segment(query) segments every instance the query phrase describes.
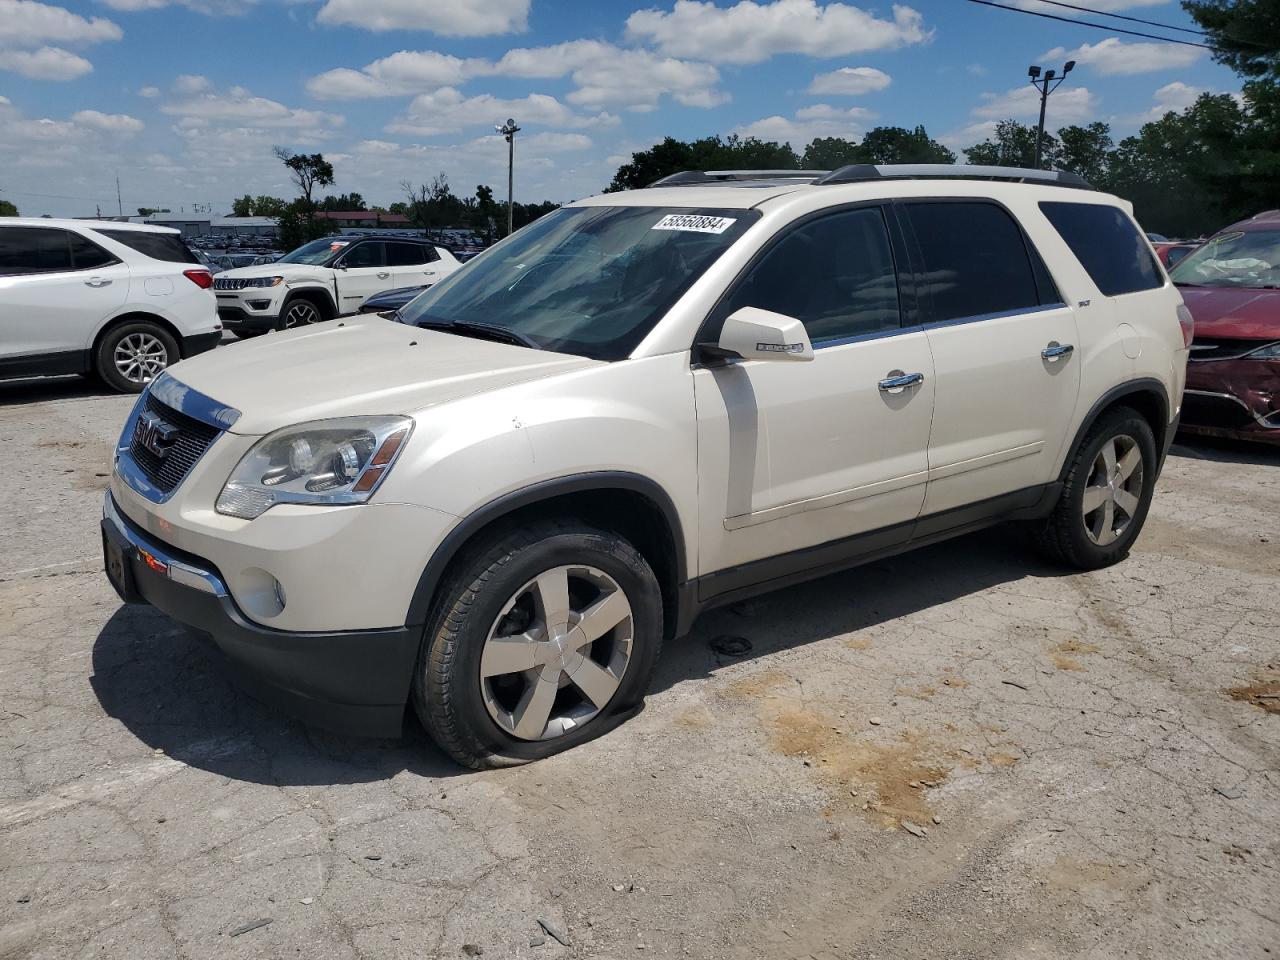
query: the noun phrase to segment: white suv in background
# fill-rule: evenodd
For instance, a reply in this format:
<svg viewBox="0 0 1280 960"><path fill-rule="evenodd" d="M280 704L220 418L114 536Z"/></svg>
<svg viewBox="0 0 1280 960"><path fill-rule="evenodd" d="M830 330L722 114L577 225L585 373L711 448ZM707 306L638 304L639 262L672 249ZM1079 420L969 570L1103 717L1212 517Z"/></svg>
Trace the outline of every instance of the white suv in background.
<svg viewBox="0 0 1280 960"><path fill-rule="evenodd" d="M1192 323L1125 203L1068 174L988 167L853 167L822 175L680 173L648 189L591 197L543 216L401 309L398 322L372 313L283 334L184 364L148 389L122 433L103 519L106 572L126 601L146 602L211 637L249 688L320 726L374 734L397 734L410 701L432 737L458 761L479 768L535 760L605 732L640 703L663 642L683 635L701 610L1007 520L1024 521L1049 557L1082 569L1119 562L1139 535L1178 416Z"/></svg>
<svg viewBox="0 0 1280 960"><path fill-rule="evenodd" d="M227 270L218 274L214 283L219 315L227 328L240 337L315 323L357 312L368 297L396 288L430 286L462 266L449 250L417 237L339 236L318 239L295 249L273 263Z"/></svg>
<svg viewBox="0 0 1280 960"><path fill-rule="evenodd" d="M139 392L170 364L216 347L222 334L211 289L213 276L186 246L177 230L107 221L0 218L0 378L83 373L93 373L120 392Z"/></svg>

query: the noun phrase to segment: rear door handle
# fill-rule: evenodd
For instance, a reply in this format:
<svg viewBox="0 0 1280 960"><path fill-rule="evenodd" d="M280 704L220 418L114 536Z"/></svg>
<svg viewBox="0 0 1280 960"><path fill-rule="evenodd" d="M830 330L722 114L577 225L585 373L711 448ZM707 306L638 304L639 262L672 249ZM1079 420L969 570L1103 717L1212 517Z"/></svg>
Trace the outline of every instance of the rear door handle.
<svg viewBox="0 0 1280 960"><path fill-rule="evenodd" d="M908 387L922 383L925 376L919 372L907 374L898 369L890 372L886 378L879 381L878 386L880 391L891 394L899 394Z"/></svg>
<svg viewBox="0 0 1280 960"><path fill-rule="evenodd" d="M1042 358L1049 362L1057 362L1060 358L1068 356L1074 352L1074 346L1070 344L1063 345L1055 341L1051 341L1041 353Z"/></svg>
<svg viewBox="0 0 1280 960"><path fill-rule="evenodd" d="M112 280L108 278L95 277L84 280L84 285L95 288L104 287L111 284Z"/></svg>

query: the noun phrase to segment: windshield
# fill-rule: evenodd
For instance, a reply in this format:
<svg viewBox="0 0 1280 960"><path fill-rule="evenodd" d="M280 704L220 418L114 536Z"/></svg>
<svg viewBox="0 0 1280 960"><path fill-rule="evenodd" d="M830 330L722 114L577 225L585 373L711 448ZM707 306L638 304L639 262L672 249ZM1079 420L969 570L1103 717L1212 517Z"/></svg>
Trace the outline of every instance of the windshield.
<svg viewBox="0 0 1280 960"><path fill-rule="evenodd" d="M627 356L675 301L760 215L752 210L735 210L607 206L563 208L544 216L422 294L400 310L402 321L416 326L480 324L509 331L545 349L612 361Z"/></svg>
<svg viewBox="0 0 1280 960"><path fill-rule="evenodd" d="M323 265L348 245L348 241L323 238L308 243L291 251L276 262L285 263L298 263L310 265Z"/></svg>
<svg viewBox="0 0 1280 960"><path fill-rule="evenodd" d="M1172 280L1178 285L1225 287L1274 288L1280 286L1280 230L1256 230L1225 233L1212 238L1178 263L1171 274Z"/></svg>

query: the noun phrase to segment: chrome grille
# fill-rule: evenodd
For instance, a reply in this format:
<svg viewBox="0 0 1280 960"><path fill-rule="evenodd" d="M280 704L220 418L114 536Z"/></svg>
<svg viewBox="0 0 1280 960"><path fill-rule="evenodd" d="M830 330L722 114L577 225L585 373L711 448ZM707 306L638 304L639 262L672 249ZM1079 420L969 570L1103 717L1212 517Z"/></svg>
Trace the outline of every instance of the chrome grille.
<svg viewBox="0 0 1280 960"><path fill-rule="evenodd" d="M252 278L226 278L214 277L214 290L241 290L257 284Z"/></svg>
<svg viewBox="0 0 1280 960"><path fill-rule="evenodd" d="M178 486L213 442L223 431L183 413L161 402L148 392L141 412L154 414L177 429L176 435L161 456L149 449L135 433L130 440L129 454L148 481L163 493L169 493Z"/></svg>

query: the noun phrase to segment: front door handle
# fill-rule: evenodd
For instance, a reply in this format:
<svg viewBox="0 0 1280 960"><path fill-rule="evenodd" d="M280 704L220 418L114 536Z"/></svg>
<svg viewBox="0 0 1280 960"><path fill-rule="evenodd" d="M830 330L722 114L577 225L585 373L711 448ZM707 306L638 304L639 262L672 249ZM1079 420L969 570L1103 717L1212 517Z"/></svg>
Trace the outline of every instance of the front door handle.
<svg viewBox="0 0 1280 960"><path fill-rule="evenodd" d="M1068 356L1073 353L1074 346L1070 344L1064 345L1052 340L1041 353L1043 359L1051 363L1057 362L1061 358Z"/></svg>
<svg viewBox="0 0 1280 960"><path fill-rule="evenodd" d="M895 370L890 372L886 378L879 381L878 385L879 391L891 394L900 394L908 387L923 383L924 375L918 372L907 374L900 370Z"/></svg>
<svg viewBox="0 0 1280 960"><path fill-rule="evenodd" d="M85 279L84 284L90 287L97 288L104 287L111 284L112 280L108 278L96 277Z"/></svg>
<svg viewBox="0 0 1280 960"><path fill-rule="evenodd" d="M378 272L375 276L379 279L388 279L391 273L385 272Z"/></svg>

